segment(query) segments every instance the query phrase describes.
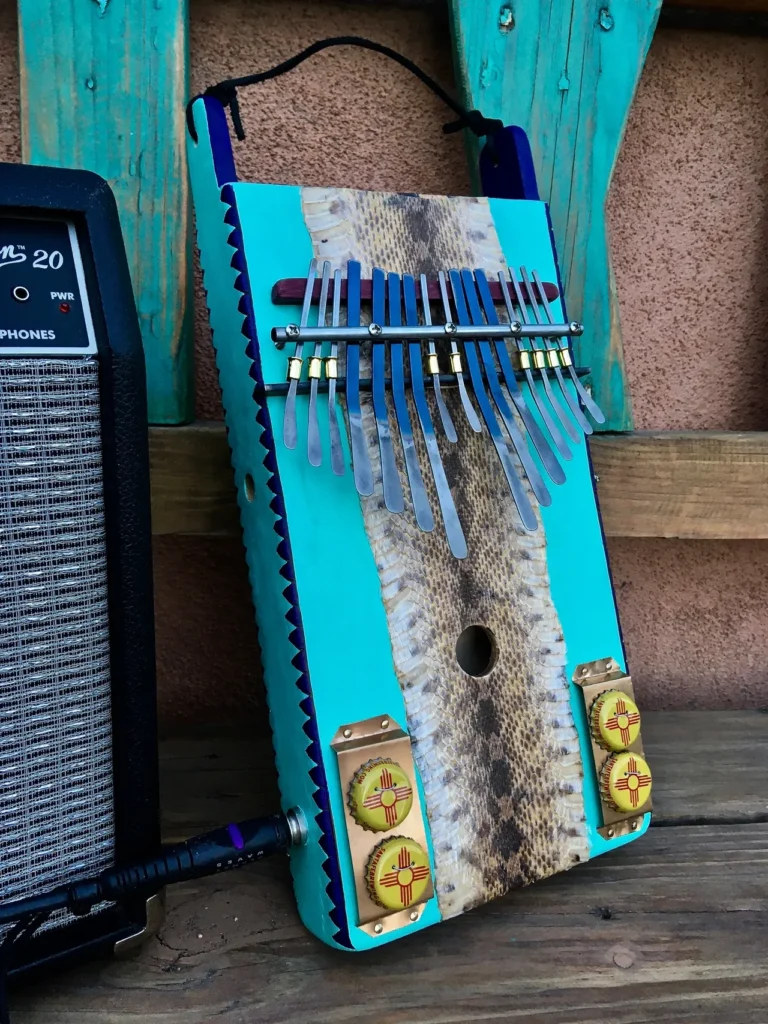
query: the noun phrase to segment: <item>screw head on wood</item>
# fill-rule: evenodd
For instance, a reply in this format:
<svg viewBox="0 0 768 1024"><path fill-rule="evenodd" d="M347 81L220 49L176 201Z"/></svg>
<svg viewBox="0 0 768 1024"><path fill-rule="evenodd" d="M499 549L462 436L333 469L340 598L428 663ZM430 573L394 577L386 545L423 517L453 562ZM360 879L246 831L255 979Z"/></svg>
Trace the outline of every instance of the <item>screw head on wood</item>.
<svg viewBox="0 0 768 1024"><path fill-rule="evenodd" d="M602 30L607 32L612 30L614 26L614 19L610 11L607 7L600 8L598 19L599 24Z"/></svg>
<svg viewBox="0 0 768 1024"><path fill-rule="evenodd" d="M498 24L501 31L506 32L514 28L515 24L514 14L512 8L509 4L504 4L499 10Z"/></svg>

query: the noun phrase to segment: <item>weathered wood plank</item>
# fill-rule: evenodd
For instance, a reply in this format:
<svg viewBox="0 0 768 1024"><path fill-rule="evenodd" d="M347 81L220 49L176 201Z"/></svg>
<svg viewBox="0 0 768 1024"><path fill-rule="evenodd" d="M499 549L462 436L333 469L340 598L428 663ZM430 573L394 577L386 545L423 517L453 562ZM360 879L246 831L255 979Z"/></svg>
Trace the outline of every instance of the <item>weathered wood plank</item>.
<svg viewBox="0 0 768 1024"><path fill-rule="evenodd" d="M752 711L676 711L646 713L643 717L644 746L654 774L654 821L655 825L768 822L768 714Z"/></svg>
<svg viewBox="0 0 768 1024"><path fill-rule="evenodd" d="M373 953L353 956L327 949L305 932L296 913L285 860L278 858L247 870L169 889L167 924L133 961L86 965L16 993L11 1000L14 1021L24 1024L88 1020L98 1024L161 1020L166 1024L203 1024L214 1020L239 1024L341 1024L449 1024L524 1020L533 1024L638 1024L645 1021L697 1024L764 1024L768 985L764 938L768 922L768 824L721 824L656 828L632 846ZM266 757L263 720L249 730L190 732L162 743L162 767L167 835L176 837L226 818L275 806L264 784ZM682 805L695 805L702 796L695 772L705 746L712 755L707 768L727 757L737 778L756 768L766 776L768 717L755 713L704 713L646 717L647 745L657 773L657 804L671 787ZM673 759L690 771L665 771L658 762Z"/></svg>
<svg viewBox="0 0 768 1024"><path fill-rule="evenodd" d="M490 4L482 0L450 0L458 84L467 106L524 128L530 138L541 196L549 202L570 314L589 326L577 344L578 362L592 367L595 395L607 418L605 430L632 430L632 416L621 341L618 301L608 251L604 207L627 117L661 6L661 0L617 0L609 5L602 0L531 0L523 4ZM476 142L470 146L473 167Z"/></svg>
<svg viewBox="0 0 768 1024"><path fill-rule="evenodd" d="M194 415L190 212L185 156L183 107L188 95L187 0L156 0L152 4L119 0L18 0L23 158L30 163L86 168L106 177L117 198L140 319L146 356L150 422L187 423Z"/></svg>
<svg viewBox="0 0 768 1024"><path fill-rule="evenodd" d="M189 427L171 428L156 427L150 430L150 457L153 533L158 534L180 533L185 534L228 535L240 533L233 476L224 425L220 423L197 423Z"/></svg>
<svg viewBox="0 0 768 1024"><path fill-rule="evenodd" d="M600 436L591 445L601 507L606 533L611 536L638 537L669 537L699 539L768 539L768 433L687 432L677 433L639 432L623 436Z"/></svg>
<svg viewBox="0 0 768 1024"><path fill-rule="evenodd" d="M605 531L608 536L633 537L671 537L701 539L768 539L768 433L686 432L639 432L635 434L593 437L591 447ZM223 535L239 533L234 489L223 425L199 423L185 428L151 430L150 443L152 474L153 527L155 534L180 533Z"/></svg>
<svg viewBox="0 0 768 1024"><path fill-rule="evenodd" d="M137 1020L167 1024L408 1024L452 1024L524 1021L528 1024L637 1024L651 1020L660 1024L764 1024L768 982L764 942L768 918L768 825L658 829L623 851L377 951L356 956L330 950L304 932L295 910L285 862L279 859L242 872L179 887L169 891L167 922L161 933L133 961L86 965L12 997L13 1024L74 1024L86 1019L94 1024L126 1024Z"/></svg>
<svg viewBox="0 0 768 1024"><path fill-rule="evenodd" d="M684 824L768 822L768 715L753 711L680 711L676 712L648 712L643 715L644 744L654 775L654 824L668 826ZM235 820L278 809L277 784L266 712L246 728L204 726L165 737L161 747L163 790L163 831L170 842L206 829L219 820ZM196 784L190 786L191 774Z"/></svg>

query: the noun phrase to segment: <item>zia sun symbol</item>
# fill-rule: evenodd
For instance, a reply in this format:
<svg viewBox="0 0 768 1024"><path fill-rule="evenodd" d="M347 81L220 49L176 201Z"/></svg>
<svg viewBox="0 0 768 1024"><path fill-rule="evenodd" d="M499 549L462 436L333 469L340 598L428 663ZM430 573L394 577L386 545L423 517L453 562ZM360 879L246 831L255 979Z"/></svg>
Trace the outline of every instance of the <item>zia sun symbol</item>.
<svg viewBox="0 0 768 1024"><path fill-rule="evenodd" d="M379 784L375 789L374 793L363 801L363 805L369 809L376 809L383 808L387 825L391 829L397 821L397 804L410 798L412 794L411 786L403 785L399 786L395 785L391 772L386 768L382 768Z"/></svg>
<svg viewBox="0 0 768 1024"><path fill-rule="evenodd" d="M399 886L400 890L400 899L403 907L408 907L412 901L413 897L412 887L415 881L421 881L428 877L430 869L426 866L418 865L410 859L409 853L406 847L400 847L397 863L392 865L391 871L384 874L381 878L381 885L388 888Z"/></svg>
<svg viewBox="0 0 768 1024"><path fill-rule="evenodd" d="M639 723L640 719L639 713L635 712L629 712L624 701L620 699L616 702L614 715L606 721L606 729L613 731L619 730L622 742L625 747L630 744L630 727Z"/></svg>
<svg viewBox="0 0 768 1024"><path fill-rule="evenodd" d="M631 806L636 809L639 805L642 791L650 786L652 781L650 775L640 772L637 760L633 757L628 760L627 771L623 778L618 779L615 784L617 790L629 791Z"/></svg>

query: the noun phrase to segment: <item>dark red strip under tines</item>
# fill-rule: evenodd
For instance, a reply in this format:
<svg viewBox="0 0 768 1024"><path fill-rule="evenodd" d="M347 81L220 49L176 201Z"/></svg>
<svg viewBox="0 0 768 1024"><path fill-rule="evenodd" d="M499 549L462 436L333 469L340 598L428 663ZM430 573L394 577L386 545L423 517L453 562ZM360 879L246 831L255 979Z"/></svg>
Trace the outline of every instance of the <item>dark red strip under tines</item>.
<svg viewBox="0 0 768 1024"><path fill-rule="evenodd" d="M298 305L302 303L306 286L306 278L285 278L277 281L272 289L272 303L279 305ZM361 298L363 302L370 302L372 297L372 285L371 278L361 280ZM551 302L558 298L559 290L555 284L545 281L543 285L546 298ZM489 285L493 301L500 304L504 301L498 281L489 280ZM429 299L435 301L440 301L441 297L437 280L428 280ZM314 284L312 303L318 303L321 285L319 280ZM341 299L345 302L347 283L344 278L341 283ZM520 282L520 287L524 298L530 303L530 297L524 283ZM422 297L418 279L415 284L417 297ZM334 286L331 280L329 287L329 302L332 298ZM538 300L538 291L534 284L532 288Z"/></svg>

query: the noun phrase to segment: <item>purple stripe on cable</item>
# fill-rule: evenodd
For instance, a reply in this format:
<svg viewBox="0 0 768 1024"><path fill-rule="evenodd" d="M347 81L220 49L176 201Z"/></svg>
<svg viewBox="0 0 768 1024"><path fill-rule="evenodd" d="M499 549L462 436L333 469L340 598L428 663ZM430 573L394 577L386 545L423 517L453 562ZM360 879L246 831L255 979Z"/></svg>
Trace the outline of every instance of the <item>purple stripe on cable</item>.
<svg viewBox="0 0 768 1024"><path fill-rule="evenodd" d="M230 837L236 849L240 850L244 848L245 843L239 828L237 824L231 823L227 827Z"/></svg>

